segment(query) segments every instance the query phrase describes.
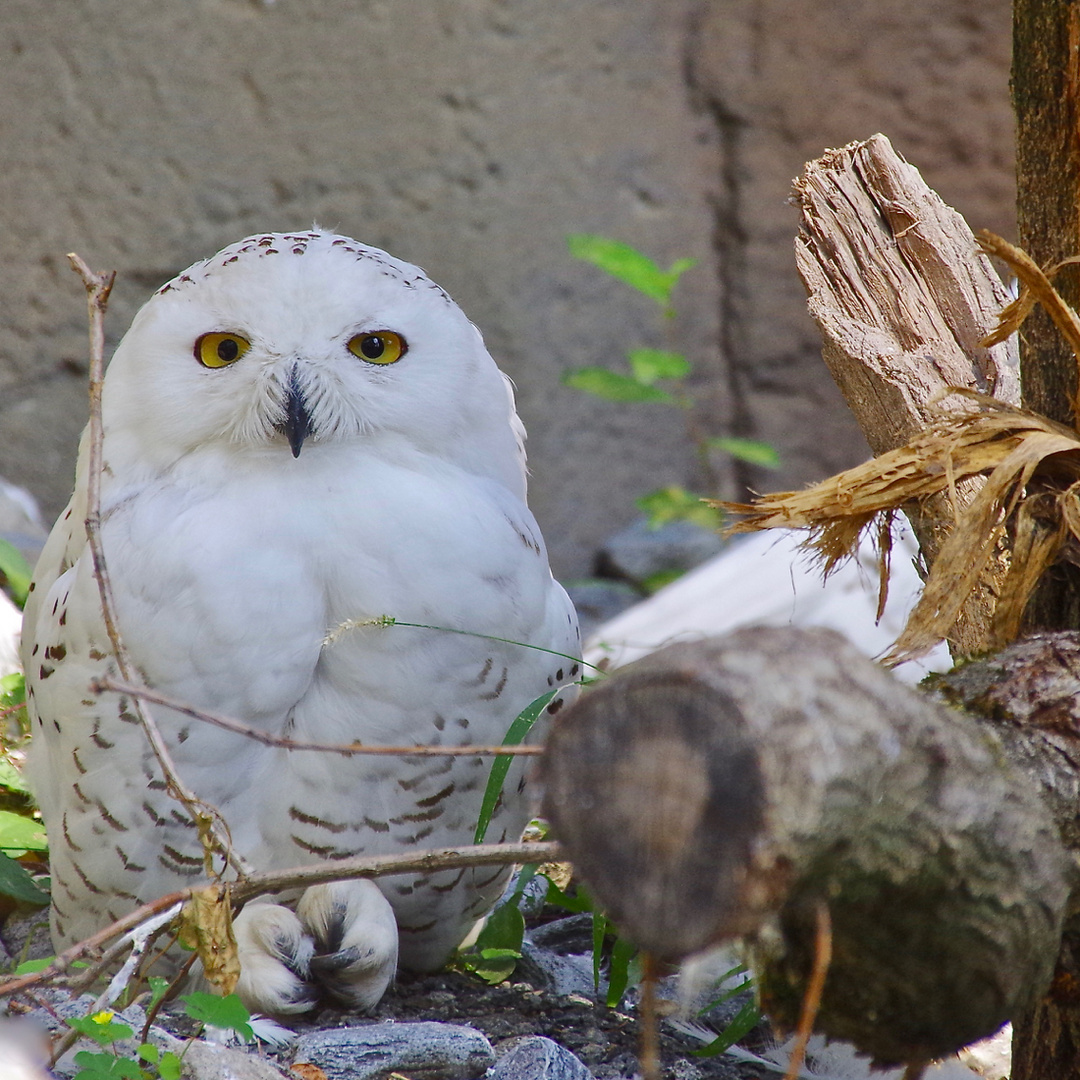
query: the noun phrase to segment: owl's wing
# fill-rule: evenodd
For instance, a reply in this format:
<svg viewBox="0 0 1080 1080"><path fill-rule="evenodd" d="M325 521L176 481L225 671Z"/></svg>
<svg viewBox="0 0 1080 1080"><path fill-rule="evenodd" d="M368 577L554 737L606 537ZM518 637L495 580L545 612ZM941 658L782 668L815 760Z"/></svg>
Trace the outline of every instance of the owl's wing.
<svg viewBox="0 0 1080 1080"><path fill-rule="evenodd" d="M88 439L88 431L84 431L81 441L75 488L67 506L54 525L44 545L34 570L30 592L24 605L21 656L24 671L30 671L29 653L36 638L35 632L47 597L58 578L80 558L87 546L85 519L87 510L86 466Z"/></svg>

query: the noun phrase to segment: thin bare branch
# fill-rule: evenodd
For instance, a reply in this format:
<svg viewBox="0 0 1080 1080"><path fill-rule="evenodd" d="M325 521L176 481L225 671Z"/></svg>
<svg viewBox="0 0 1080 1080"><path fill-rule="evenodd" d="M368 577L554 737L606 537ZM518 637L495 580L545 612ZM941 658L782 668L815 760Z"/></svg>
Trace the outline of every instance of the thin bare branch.
<svg viewBox="0 0 1080 1080"><path fill-rule="evenodd" d="M138 698L167 708L192 718L238 734L266 745L296 751L313 751L335 753L344 756L363 755L406 756L534 756L543 753L543 747L521 745L499 746L477 746L469 745L449 747L419 745L399 746L370 745L358 742L335 744L302 741L269 734L235 720L191 706L151 689L107 677L95 680L91 685L92 692L113 692Z"/></svg>
<svg viewBox="0 0 1080 1080"><path fill-rule="evenodd" d="M832 938L831 919L828 907L824 901L818 901L815 913L816 926L813 965L803 1001L795 1040L791 1053L789 1064L784 1080L797 1080L805 1058L806 1050L820 1008L827 972L832 958Z"/></svg>
<svg viewBox="0 0 1080 1080"><path fill-rule="evenodd" d="M77 253L69 253L68 258L87 290L90 331L89 416L89 442L87 476L86 534L98 587L104 624L119 671L127 683L137 682L137 670L123 641L116 616L116 607L101 540L101 480L103 465L102 391L104 376L104 316L116 272L94 273ZM232 849L227 826L218 810L197 797L180 779L168 748L152 717L137 698L133 702L135 713L157 759L170 794L181 803L203 835L203 828L228 863L240 874L248 873L251 867Z"/></svg>
<svg viewBox="0 0 1080 1080"><path fill-rule="evenodd" d="M232 886L232 896L240 904L263 893L348 879L404 873L430 873L464 867L557 861L565 856L557 842L536 843L475 845L456 848L442 848L404 854L358 857L322 864L254 874Z"/></svg>
<svg viewBox="0 0 1080 1080"><path fill-rule="evenodd" d="M560 845L554 842L477 845L459 848L437 848L396 855L359 857L338 861L255 874L231 885L231 896L236 903L243 903L261 894L360 877L370 878L399 873L431 873L463 867L552 862L564 858ZM211 882L192 885L140 906L121 919L61 953L50 966L41 971L0 980L0 997L20 992L31 986L51 980L67 971L73 962L97 953L107 943L135 929L174 905L188 901L194 893L210 885L222 888L221 883Z"/></svg>

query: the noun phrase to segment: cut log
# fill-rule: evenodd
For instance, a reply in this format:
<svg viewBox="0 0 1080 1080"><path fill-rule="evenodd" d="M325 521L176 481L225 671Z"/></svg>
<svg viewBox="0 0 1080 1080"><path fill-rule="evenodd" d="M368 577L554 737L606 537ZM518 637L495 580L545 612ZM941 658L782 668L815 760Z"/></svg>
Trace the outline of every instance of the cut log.
<svg viewBox="0 0 1080 1080"><path fill-rule="evenodd" d="M659 956L673 960L733 937L753 939L763 1004L781 1028L793 1027L812 962L815 907L823 900L831 917L833 954L816 1027L827 1034L850 1040L883 1063L924 1062L991 1033L1038 998L1050 981L1070 891L1071 863L1050 814L1027 777L1009 765L1000 741L964 716L903 685L832 631L753 628L715 639L670 647L622 669L559 716L543 761L546 817L592 893L633 941Z"/></svg>

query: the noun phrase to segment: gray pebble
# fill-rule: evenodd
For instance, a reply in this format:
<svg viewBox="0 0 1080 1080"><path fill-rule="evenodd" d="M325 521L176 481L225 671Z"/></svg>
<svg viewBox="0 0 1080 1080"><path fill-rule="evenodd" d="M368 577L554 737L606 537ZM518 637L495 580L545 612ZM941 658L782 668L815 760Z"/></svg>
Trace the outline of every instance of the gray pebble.
<svg viewBox="0 0 1080 1080"><path fill-rule="evenodd" d="M274 1064L251 1053L199 1040L189 1041L178 1039L158 1028L151 1028L150 1041L162 1051L171 1051L179 1056L183 1055L185 1080L263 1080L284 1080L289 1075Z"/></svg>
<svg viewBox="0 0 1080 1080"><path fill-rule="evenodd" d="M583 640L587 639L601 625L643 599L643 595L636 587L625 581L598 578L564 584L577 612Z"/></svg>
<svg viewBox="0 0 1080 1080"><path fill-rule="evenodd" d="M643 582L658 572L666 570L690 570L721 551L726 544L717 533L687 521L674 521L652 530L645 519L640 519L607 539L598 554L598 570L606 575L623 577L637 583Z"/></svg>
<svg viewBox="0 0 1080 1080"><path fill-rule="evenodd" d="M541 1036L527 1036L509 1040L500 1046L497 1063L487 1075L487 1080L593 1080L593 1075L575 1055L552 1040Z"/></svg>
<svg viewBox="0 0 1080 1080"><path fill-rule="evenodd" d="M49 910L46 906L27 910L15 911L6 919L0 932L0 941L9 955L20 963L29 960L41 959L55 955L55 950L51 941L49 927Z"/></svg>
<svg viewBox="0 0 1080 1080"><path fill-rule="evenodd" d="M576 995L591 1000L595 1000L596 992L593 976L593 963L590 955L561 955L548 949L537 946L527 937L522 944L520 970L525 978L559 996Z"/></svg>
<svg viewBox="0 0 1080 1080"><path fill-rule="evenodd" d="M294 1064L310 1063L323 1068L329 1080L379 1080L394 1071L402 1072L413 1080L473 1080L483 1076L495 1061L494 1052L487 1038L474 1028L433 1022L379 1022L370 1024L314 1032L300 1037L293 1060Z"/></svg>

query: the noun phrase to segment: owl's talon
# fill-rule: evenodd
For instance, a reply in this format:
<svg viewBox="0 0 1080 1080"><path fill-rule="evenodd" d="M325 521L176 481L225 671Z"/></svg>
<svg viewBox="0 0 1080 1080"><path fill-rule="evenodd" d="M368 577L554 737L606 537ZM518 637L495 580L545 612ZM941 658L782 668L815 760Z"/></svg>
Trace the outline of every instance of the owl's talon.
<svg viewBox="0 0 1080 1080"><path fill-rule="evenodd" d="M293 1015L309 1011L318 1001L318 990L309 982L314 945L297 915L284 906L261 902L255 902L246 906L235 919L233 926L238 948L241 972L235 992L250 1010L274 1016Z"/></svg>
<svg viewBox="0 0 1080 1080"><path fill-rule="evenodd" d="M297 915L314 939L316 951L309 961L312 977L328 994L349 1007L361 1011L370 1010L378 1003L394 975L397 966L398 932L392 908L374 882L360 879L314 886L306 890L297 907Z"/></svg>

